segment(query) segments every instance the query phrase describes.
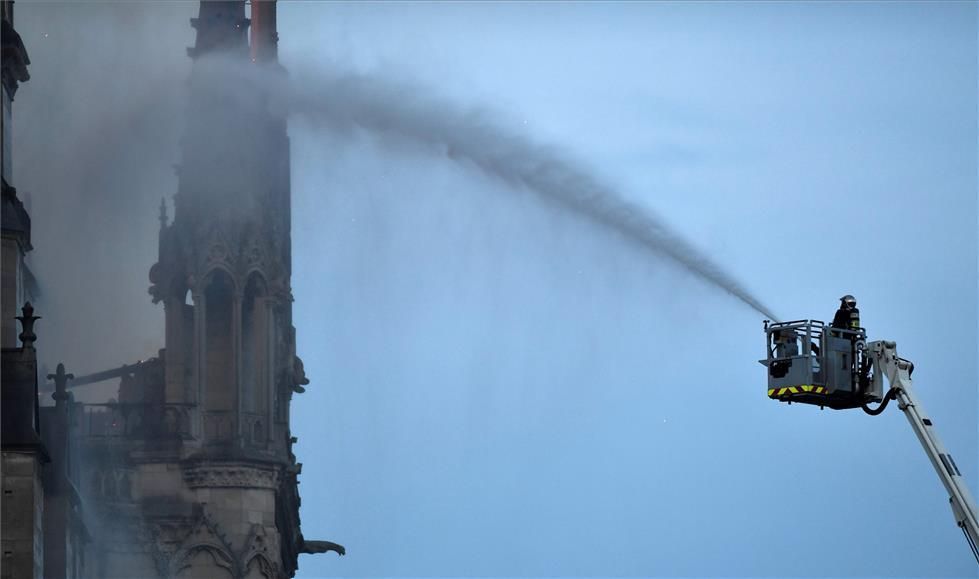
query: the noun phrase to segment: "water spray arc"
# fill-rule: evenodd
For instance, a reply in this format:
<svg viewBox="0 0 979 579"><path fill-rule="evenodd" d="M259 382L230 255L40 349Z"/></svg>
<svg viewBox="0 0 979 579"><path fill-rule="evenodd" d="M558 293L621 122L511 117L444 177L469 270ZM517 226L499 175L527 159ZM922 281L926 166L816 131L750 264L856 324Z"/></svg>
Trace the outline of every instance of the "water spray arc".
<svg viewBox="0 0 979 579"><path fill-rule="evenodd" d="M320 73L294 76L293 90L287 95L289 110L342 134L358 128L381 138L417 144L443 153L456 162L474 166L486 175L511 185L531 190L617 232L644 247L667 256L687 271L733 296L771 320L778 318L736 279L667 225L662 218L626 199L612 187L581 169L571 160L553 148L542 145L507 129L484 114L471 112L427 96L417 87L407 87L361 75Z"/></svg>

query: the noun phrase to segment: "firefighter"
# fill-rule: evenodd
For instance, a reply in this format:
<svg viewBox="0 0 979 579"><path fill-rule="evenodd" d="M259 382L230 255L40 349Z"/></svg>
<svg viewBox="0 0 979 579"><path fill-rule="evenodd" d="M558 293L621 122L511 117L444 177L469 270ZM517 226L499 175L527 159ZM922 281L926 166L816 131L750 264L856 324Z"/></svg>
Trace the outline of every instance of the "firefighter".
<svg viewBox="0 0 979 579"><path fill-rule="evenodd" d="M860 326L859 310L856 306L856 300L853 296L848 294L840 298L841 304L834 317L832 324L833 328L855 331L859 330Z"/></svg>
<svg viewBox="0 0 979 579"><path fill-rule="evenodd" d="M848 330L854 333L844 335L841 331L834 331L833 336L850 339L851 345L849 358L851 361L851 372L850 389L853 395L859 395L869 384L869 368L867 359L861 360L862 354L862 339L858 333L860 329L860 317L854 296L848 294L840 298L841 304L834 317L832 324L833 330Z"/></svg>

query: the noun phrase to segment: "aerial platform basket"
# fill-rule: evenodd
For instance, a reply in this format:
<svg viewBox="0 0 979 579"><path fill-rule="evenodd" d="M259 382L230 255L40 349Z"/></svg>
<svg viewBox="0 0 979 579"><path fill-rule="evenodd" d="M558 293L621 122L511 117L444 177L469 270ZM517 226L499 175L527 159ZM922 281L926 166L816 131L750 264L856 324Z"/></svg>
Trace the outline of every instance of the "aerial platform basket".
<svg viewBox="0 0 979 579"><path fill-rule="evenodd" d="M765 322L767 346L767 359L758 361L768 368L768 396L779 401L812 404L835 409L857 408L871 402L879 402L883 398L880 384L875 385L869 378L870 365L865 356L866 335L864 329L853 330L833 328L817 320L799 320L787 322Z"/></svg>

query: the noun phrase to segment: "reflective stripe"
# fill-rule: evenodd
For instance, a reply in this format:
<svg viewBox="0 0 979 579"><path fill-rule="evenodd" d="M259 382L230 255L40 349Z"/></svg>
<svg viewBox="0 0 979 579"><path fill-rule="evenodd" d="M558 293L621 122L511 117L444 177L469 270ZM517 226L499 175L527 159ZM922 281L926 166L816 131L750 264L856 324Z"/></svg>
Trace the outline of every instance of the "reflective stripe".
<svg viewBox="0 0 979 579"><path fill-rule="evenodd" d="M825 387L812 385L800 385L794 386L771 389L768 390L768 397L773 398L780 398L787 395L805 393L809 393L825 395L827 393Z"/></svg>

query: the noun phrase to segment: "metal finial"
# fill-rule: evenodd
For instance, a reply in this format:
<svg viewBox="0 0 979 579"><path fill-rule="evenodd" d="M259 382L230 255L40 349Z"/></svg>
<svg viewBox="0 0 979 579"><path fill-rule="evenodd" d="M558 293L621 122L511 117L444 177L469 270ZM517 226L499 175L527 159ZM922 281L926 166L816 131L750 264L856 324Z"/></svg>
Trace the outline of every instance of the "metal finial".
<svg viewBox="0 0 979 579"><path fill-rule="evenodd" d="M34 323L41 317L33 315L34 311L32 304L28 301L23 307L21 316L15 317L22 323L22 331L19 337L22 343L22 348L33 349L33 345L37 338L34 332Z"/></svg>
<svg viewBox="0 0 979 579"><path fill-rule="evenodd" d="M70 396L66 390L67 381L74 378L73 374L65 372L65 368L63 363L59 363L56 369L56 373L47 375L48 380L54 380L55 384L55 391L52 395L52 398L57 402L61 402L69 399Z"/></svg>

